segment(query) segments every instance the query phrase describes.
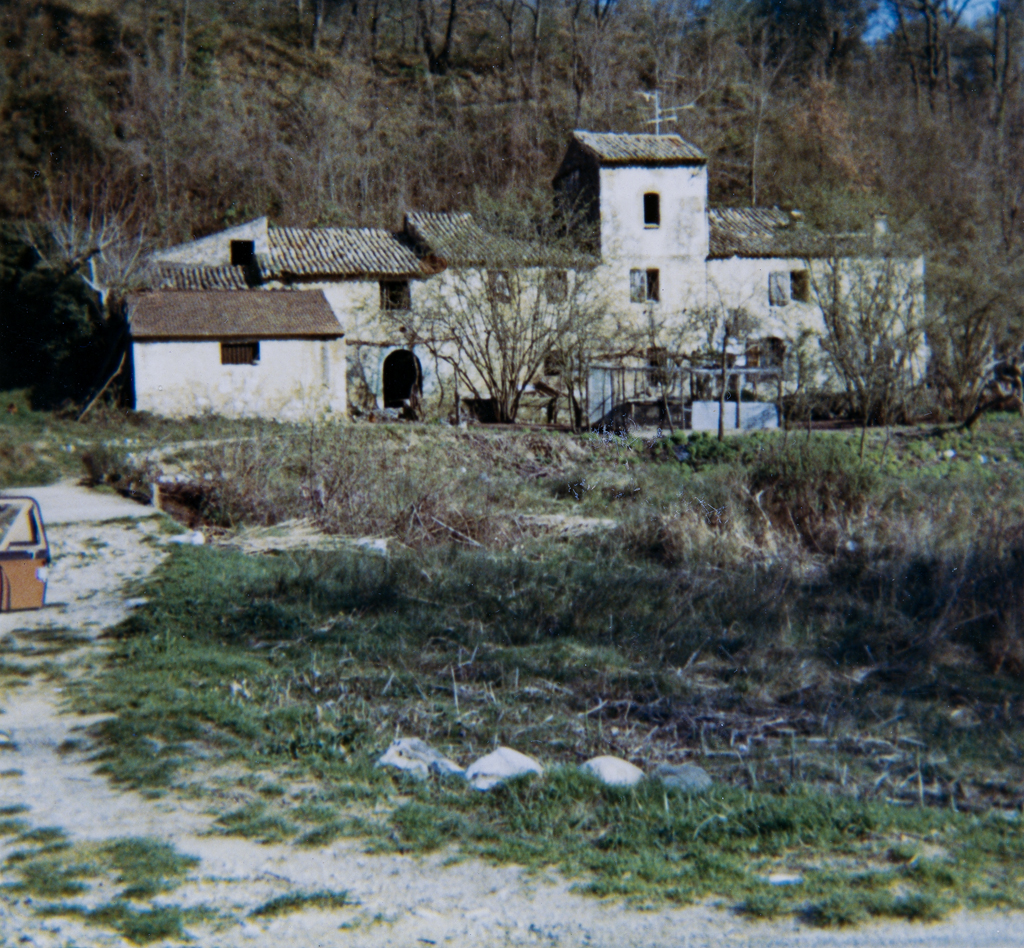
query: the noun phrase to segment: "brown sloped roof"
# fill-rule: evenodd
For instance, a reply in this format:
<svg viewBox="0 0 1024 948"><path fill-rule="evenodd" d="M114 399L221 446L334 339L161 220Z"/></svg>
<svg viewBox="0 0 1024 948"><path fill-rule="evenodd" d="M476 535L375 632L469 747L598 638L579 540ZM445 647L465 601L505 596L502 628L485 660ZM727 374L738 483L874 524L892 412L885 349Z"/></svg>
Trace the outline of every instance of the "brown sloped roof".
<svg viewBox="0 0 1024 948"><path fill-rule="evenodd" d="M602 165L656 164L669 165L706 163L706 157L700 149L674 134L668 135L609 133L599 133L577 130L572 133L576 141L595 156Z"/></svg>
<svg viewBox="0 0 1024 948"><path fill-rule="evenodd" d="M248 288L246 277L246 268L239 266L206 267L202 266L172 266L165 265L157 267L152 283L154 289L181 290L243 290Z"/></svg>
<svg viewBox="0 0 1024 948"><path fill-rule="evenodd" d="M272 227L269 232L270 254L260 258L261 269L267 277L411 277L426 276L418 256L389 230L365 228L314 228Z"/></svg>
<svg viewBox="0 0 1024 948"><path fill-rule="evenodd" d="M421 251L453 265L507 267L524 266L574 268L593 266L597 260L571 248L552 244L541 240L525 241L495 235L483 230L469 212L408 212L405 217L405 232Z"/></svg>
<svg viewBox="0 0 1024 948"><path fill-rule="evenodd" d="M320 290L298 291L249 290L245 291L174 291L162 290L133 296L129 301L129 319L132 337L139 340L172 339L210 339L239 337L252 338L339 337L343 335L342 328Z"/></svg>
<svg viewBox="0 0 1024 948"><path fill-rule="evenodd" d="M733 257L762 258L813 257L862 255L872 252L873 247L870 236L863 234L828 235L803 224L791 214L776 208L710 208L708 212L709 222L709 260Z"/></svg>

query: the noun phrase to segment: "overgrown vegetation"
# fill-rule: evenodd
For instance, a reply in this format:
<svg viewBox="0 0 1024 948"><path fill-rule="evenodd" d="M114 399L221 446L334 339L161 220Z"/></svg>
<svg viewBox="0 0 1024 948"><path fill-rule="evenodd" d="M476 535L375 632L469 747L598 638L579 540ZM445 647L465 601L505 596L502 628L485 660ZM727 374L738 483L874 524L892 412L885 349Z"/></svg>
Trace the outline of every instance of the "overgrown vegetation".
<svg viewBox="0 0 1024 948"><path fill-rule="evenodd" d="M847 924L872 914L927 919L955 905L1018 904L1024 769L1024 653L1022 604L1024 437L1017 421L993 419L971 432L922 428L876 433L861 463L858 434L773 433L724 441L697 435L647 441L625 433L572 440L533 433L355 425L279 433L198 450L180 463L200 474L188 517L239 545L248 527L308 518L336 534L388 538L387 554L353 548L251 556L211 547L176 549L149 588L149 602L114 631L110 662L75 692L80 709L115 715L95 728L98 760L113 779L157 793L177 785L200 792L225 780L243 800L218 820L222 832L321 847L342 836L363 836L372 849L425 851L452 844L493 859L559 866L594 893L684 902L717 892L753 916L794 911L819 924ZM458 783L399 780L372 765L396 733L422 737L465 765L499 742L533 754L549 768L545 778L482 795ZM605 788L580 774L573 765L602 753L625 757L648 769L660 761L698 761L718 782L710 795L690 798L650 781L631 792ZM778 887L765 880L780 870L800 875L801 883ZM247 782L218 766L231 759L253 771Z"/></svg>
<svg viewBox="0 0 1024 948"><path fill-rule="evenodd" d="M63 478L80 478L90 484L129 491L149 488L148 479L149 469L159 460L165 467L167 447L197 439L252 437L258 432L272 432L276 426L262 421L233 421L215 416L175 420L98 405L80 422L75 420L77 412L57 413L33 409L26 389L5 391L0 397L0 484L3 488L50 483Z"/></svg>

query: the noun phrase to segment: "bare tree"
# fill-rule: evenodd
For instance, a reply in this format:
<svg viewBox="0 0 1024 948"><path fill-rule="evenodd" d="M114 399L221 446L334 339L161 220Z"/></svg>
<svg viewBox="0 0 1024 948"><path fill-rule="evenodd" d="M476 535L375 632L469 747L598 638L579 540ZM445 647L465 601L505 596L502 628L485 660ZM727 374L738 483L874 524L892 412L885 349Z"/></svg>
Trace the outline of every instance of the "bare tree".
<svg viewBox="0 0 1024 948"><path fill-rule="evenodd" d="M433 36L436 16L433 0L416 0L416 16L419 39L428 65L429 72L434 75L443 75L447 72L450 62L453 43L454 30L459 14L458 0L444 0L442 5L447 7L443 25L443 36L439 41Z"/></svg>
<svg viewBox="0 0 1024 948"><path fill-rule="evenodd" d="M599 292L590 269L550 266L517 266L505 259L492 266L454 267L427 285L412 312L382 315L386 324L399 318L407 333L431 352L436 359L451 366L457 387L477 399L491 399L498 422L515 422L524 391L540 375L546 361L560 373L575 424L580 424L585 348L599 332L604 313Z"/></svg>
<svg viewBox="0 0 1024 948"><path fill-rule="evenodd" d="M965 419L977 403L987 380L987 374L1001 343L1010 342L1010 348L1015 349L1022 340L1014 337L1014 312L1020 289L1007 273L992 265L944 265L936 262L930 267L928 336L931 352L930 379L940 399L958 420Z"/></svg>
<svg viewBox="0 0 1024 948"><path fill-rule="evenodd" d="M134 208L127 199L113 196L100 187L80 188L62 194L51 190L39 209L36 222L22 227L25 239L48 265L69 274L77 274L87 287L96 294L101 313L108 319L117 313L125 294L141 285L144 279L145 259L148 243L143 225L139 222Z"/></svg>
<svg viewBox="0 0 1024 948"><path fill-rule="evenodd" d="M923 373L923 362L926 352L923 271L920 260L901 256L894 246L882 253L860 257L830 256L821 261L807 261L813 289L822 313L825 331L821 342L831 364L852 399L862 422L860 453L863 459L867 427L873 419L888 427L901 409L906 410Z"/></svg>
<svg viewBox="0 0 1024 948"><path fill-rule="evenodd" d="M952 108L952 40L973 0L888 0L887 4L901 45L906 53L915 93L915 99L919 100L922 83L926 87L929 109L934 112L937 107L937 97L940 86L944 86L948 103Z"/></svg>

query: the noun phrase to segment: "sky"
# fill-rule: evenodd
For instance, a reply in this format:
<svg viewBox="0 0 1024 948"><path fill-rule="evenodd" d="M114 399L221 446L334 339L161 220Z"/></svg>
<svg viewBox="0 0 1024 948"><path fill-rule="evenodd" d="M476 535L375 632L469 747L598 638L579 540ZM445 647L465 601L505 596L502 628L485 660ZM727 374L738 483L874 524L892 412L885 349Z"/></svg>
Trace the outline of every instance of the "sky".
<svg viewBox="0 0 1024 948"><path fill-rule="evenodd" d="M892 17L887 3L882 0L878 11L864 36L866 42L873 43L887 35L893 28ZM998 0L970 0L964 14L964 21L969 24L973 23L989 14L996 4ZM959 4L960 0L949 0L950 6L954 7Z"/></svg>

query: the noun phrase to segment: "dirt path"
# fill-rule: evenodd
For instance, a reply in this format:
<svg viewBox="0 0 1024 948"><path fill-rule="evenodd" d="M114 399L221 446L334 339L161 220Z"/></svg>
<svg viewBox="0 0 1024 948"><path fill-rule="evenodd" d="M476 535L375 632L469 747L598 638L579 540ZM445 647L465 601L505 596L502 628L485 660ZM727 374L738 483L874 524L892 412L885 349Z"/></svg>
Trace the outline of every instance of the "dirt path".
<svg viewBox="0 0 1024 948"><path fill-rule="evenodd" d="M446 857L367 856L358 841L346 840L317 851L209 835L213 820L202 802L171 796L156 800L111 788L84 755L66 749L94 719L64 713L61 687L39 673L26 684L0 693L0 727L11 739L0 753L0 769L13 775L0 779L0 806L29 806L23 817L33 827L61 827L73 842L142 835L163 840L202 860L182 887L154 900L154 904L213 907L219 919L187 926L199 945L310 948L339 945L363 948L441 944L476 946L523 945L568 945L694 948L722 944L753 948L880 948L884 946L948 946L954 948L1019 948L1024 942L1024 915L961 913L937 925L878 925L847 932L819 932L792 921L754 925L710 905L642 913L569 892L570 884L553 874L531 876L516 867L492 867L473 860L445 866ZM166 540L150 511L114 497L90 495L78 488L64 487L34 494L42 501L54 557L48 601L54 604L42 612L0 615L0 644L5 660L24 663L58 662L72 675L97 658L103 645L92 641L103 628L122 619L133 605L124 584L144 578L164 557ZM0 889L0 946L127 946L118 934L65 916L40 918L32 901ZM323 890L346 890L355 904L342 909L305 911L267 921L247 918L251 909L278 895ZM87 639L56 655L48 646L65 640L67 628ZM111 896L95 890L75 899L90 908ZM0 859L25 844L0 839ZM3 882L15 879L5 868Z"/></svg>

